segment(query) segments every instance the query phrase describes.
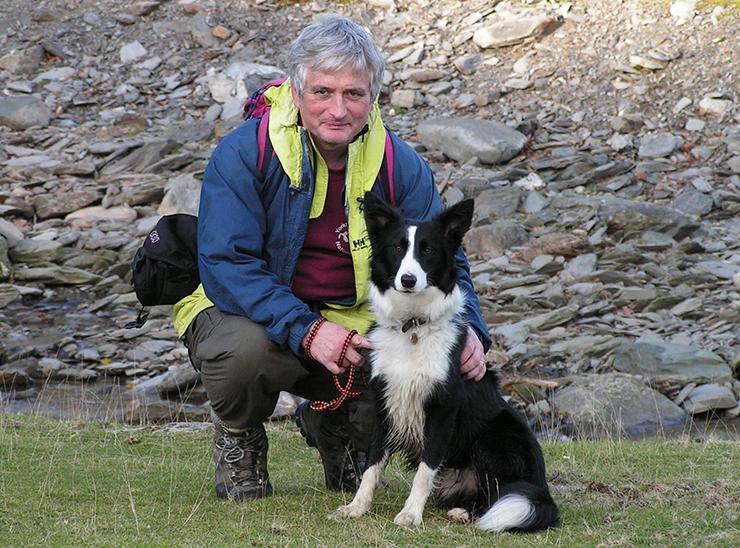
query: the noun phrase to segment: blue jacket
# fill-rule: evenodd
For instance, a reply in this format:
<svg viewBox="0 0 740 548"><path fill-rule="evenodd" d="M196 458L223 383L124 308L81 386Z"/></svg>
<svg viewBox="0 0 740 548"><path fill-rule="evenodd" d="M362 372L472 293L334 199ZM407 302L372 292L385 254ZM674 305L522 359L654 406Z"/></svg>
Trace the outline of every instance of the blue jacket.
<svg viewBox="0 0 740 548"><path fill-rule="evenodd" d="M320 315L292 293L291 286L297 261L307 230L316 180L310 137L299 127L303 170L298 184L290 180L282 166L278 149L269 163L264 180L257 168L258 158L257 131L259 120L250 120L224 138L216 148L207 167L202 185L198 229L199 269L202 285L209 300L223 312L244 316L265 326L268 338L282 347L288 347L297 355L303 355L301 343L309 327ZM393 178L397 206L406 217L421 220L430 218L444 208L436 188L430 168L412 148L390 133L395 155ZM466 315L487 350L491 344L470 277L466 258L461 249L457 255L459 282L467 297ZM382 195L381 184L376 181L372 189Z"/></svg>

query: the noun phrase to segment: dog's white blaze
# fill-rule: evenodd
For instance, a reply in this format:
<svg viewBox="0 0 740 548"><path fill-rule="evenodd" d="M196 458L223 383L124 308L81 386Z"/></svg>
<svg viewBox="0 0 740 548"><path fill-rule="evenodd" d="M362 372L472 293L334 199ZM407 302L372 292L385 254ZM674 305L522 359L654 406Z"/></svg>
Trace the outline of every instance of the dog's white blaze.
<svg viewBox="0 0 740 548"><path fill-rule="evenodd" d="M427 278L425 272L414 255L415 237L417 227L412 225L407 228L408 248L396 274L394 281L394 288L400 291L405 289L401 282L402 275L410 274L416 278L416 283L413 289L415 291L421 291L427 287Z"/></svg>
<svg viewBox="0 0 740 548"><path fill-rule="evenodd" d="M406 447L420 450L423 445L424 419L424 404L437 384L444 382L449 370L449 355L457 340L456 316L464 309L464 295L457 286L448 296L432 285L420 293L408 294L391 290L381 293L376 287L371 286L371 297L378 327L368 335L370 341L377 350L371 352L372 377L381 376L386 382L386 405L391 424L388 441L400 447ZM428 318L427 322L406 333L401 333L400 326L410 317ZM412 331L416 336L416 345L411 342Z"/></svg>
<svg viewBox="0 0 740 548"><path fill-rule="evenodd" d="M476 523L477 527L483 530L499 533L509 529L517 528L525 526L529 524L535 516L535 507L529 499L521 495L511 494L513 495L507 495L498 500Z"/></svg>

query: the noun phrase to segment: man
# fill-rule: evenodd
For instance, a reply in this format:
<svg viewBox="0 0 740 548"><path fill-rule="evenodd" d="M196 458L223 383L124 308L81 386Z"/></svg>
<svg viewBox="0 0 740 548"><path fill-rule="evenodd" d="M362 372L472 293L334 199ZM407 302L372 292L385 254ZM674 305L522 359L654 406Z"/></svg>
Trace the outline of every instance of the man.
<svg viewBox="0 0 740 548"><path fill-rule="evenodd" d="M214 460L217 497L235 500L255 499L272 494L267 468L268 440L262 423L271 415L281 389L311 400L329 401L339 396L332 377L339 374L343 386L350 365L362 366L361 350L370 346L364 335L373 320L367 303L370 249L360 203L366 190L384 193L379 177L385 153L387 135L377 104L384 62L370 35L348 19L335 17L307 27L290 47L289 80L264 94L270 106L268 137L275 152L265 171L258 168L258 119L249 121L225 137L214 152L203 179L198 226L199 266L202 286L175 306L175 325L187 343L194 366L199 370L215 416ZM298 408L297 421L309 445L319 448L328 489L356 490L372 425L372 397L358 378L352 388L364 394L347 400L336 410L315 411L306 404ZM428 165L407 145L389 133L394 155L393 184L397 207L409 218L428 218L443 208ZM484 353L490 343L469 276L466 259L460 250L458 257L460 281L467 294L467 314L472 326L459 370L466 377L479 380L485 372Z"/></svg>

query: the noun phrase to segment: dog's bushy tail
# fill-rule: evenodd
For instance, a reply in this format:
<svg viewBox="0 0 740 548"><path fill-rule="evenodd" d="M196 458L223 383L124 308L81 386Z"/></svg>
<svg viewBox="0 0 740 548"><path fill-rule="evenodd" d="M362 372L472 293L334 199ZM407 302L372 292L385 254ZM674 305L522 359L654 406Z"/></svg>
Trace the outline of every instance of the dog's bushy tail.
<svg viewBox="0 0 740 548"><path fill-rule="evenodd" d="M508 530L526 532L544 529L559 525L559 511L547 489L527 482L515 482L501 486L499 499L475 522L477 527L486 531L500 533Z"/></svg>

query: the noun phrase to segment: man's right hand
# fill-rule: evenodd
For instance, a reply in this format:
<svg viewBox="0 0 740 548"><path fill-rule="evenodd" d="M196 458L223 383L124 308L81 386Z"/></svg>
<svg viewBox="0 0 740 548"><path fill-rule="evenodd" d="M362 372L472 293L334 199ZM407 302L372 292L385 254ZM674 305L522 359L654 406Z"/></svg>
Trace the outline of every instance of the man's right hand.
<svg viewBox="0 0 740 548"><path fill-rule="evenodd" d="M341 374L352 364L359 367L365 360L358 350L362 348L368 349L373 348L366 338L358 334L353 335L350 341L342 363L337 363L345 340L349 333L345 328L332 322L326 321L319 328L315 335L310 347L310 354L314 360L320 363L333 374ZM305 352L307 339L307 335L302 342Z"/></svg>

